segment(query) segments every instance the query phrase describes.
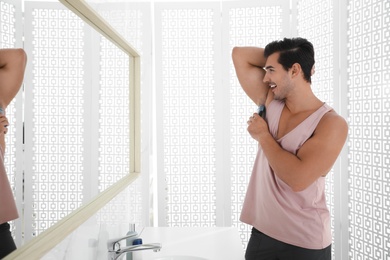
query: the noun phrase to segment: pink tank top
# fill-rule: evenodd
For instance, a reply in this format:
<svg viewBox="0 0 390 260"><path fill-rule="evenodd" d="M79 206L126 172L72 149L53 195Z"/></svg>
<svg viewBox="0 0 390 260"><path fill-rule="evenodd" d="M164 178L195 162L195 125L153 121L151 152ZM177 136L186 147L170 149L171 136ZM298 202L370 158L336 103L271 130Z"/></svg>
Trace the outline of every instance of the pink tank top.
<svg viewBox="0 0 390 260"><path fill-rule="evenodd" d="M324 191L325 187L325 178L321 177L310 186L304 190L299 192L295 192L285 183L274 174L268 163L267 159L264 155L260 145L259 150L256 158L240 218L241 221L250 225L267 235L282 242L309 249L322 249L330 245L332 241L332 237L330 227L330 215L326 204L326 200ZM296 154L300 147L311 137L323 115L333 109L325 104L295 128L277 141L284 149L292 153ZM271 134L276 138L280 117L284 106L284 102L273 100L267 108L267 120Z"/></svg>
<svg viewBox="0 0 390 260"><path fill-rule="evenodd" d="M13 220L17 218L18 218L18 214L13 195L6 172L4 164L4 152L2 147L0 145L0 224Z"/></svg>

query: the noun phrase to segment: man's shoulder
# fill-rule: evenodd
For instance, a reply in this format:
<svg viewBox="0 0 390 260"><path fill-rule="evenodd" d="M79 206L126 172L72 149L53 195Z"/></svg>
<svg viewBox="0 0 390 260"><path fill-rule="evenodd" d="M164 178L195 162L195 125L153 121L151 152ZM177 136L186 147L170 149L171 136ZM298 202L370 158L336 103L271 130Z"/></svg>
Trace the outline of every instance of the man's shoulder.
<svg viewBox="0 0 390 260"><path fill-rule="evenodd" d="M341 131L338 133L343 134L348 132L348 125L346 120L333 109L328 112L324 114L317 127L317 130L323 130L328 132L332 131Z"/></svg>

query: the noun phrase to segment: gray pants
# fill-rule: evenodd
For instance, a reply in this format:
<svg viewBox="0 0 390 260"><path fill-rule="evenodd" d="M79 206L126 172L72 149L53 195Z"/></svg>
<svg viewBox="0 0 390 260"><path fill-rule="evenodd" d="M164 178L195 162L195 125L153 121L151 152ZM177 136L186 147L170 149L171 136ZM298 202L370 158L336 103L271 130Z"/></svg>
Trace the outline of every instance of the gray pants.
<svg viewBox="0 0 390 260"><path fill-rule="evenodd" d="M319 250L306 249L288 244L274 239L253 228L252 232L247 248L245 256L245 260L331 260L331 245L326 248Z"/></svg>

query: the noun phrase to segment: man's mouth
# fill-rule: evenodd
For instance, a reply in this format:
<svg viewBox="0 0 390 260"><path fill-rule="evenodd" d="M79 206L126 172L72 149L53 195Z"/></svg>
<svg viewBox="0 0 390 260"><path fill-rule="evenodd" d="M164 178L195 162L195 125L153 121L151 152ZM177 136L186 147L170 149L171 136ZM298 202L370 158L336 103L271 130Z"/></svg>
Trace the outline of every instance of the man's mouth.
<svg viewBox="0 0 390 260"><path fill-rule="evenodd" d="M271 84L268 86L272 89L276 87L276 84Z"/></svg>

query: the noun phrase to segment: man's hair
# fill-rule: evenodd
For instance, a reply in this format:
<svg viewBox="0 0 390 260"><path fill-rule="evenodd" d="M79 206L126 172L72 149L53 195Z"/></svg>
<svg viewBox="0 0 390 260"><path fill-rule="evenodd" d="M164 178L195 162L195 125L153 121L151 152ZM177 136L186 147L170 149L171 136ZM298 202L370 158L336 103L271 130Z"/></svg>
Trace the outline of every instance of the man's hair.
<svg viewBox="0 0 390 260"><path fill-rule="evenodd" d="M298 63L301 67L304 74L304 78L307 82L311 83L311 71L315 62L314 55L314 49L312 44L306 39L297 37L299 38L285 38L279 41L274 41L270 43L265 47L264 54L265 58L267 58L274 53L278 52L279 54L278 62L283 66L286 71L291 68L294 63Z"/></svg>

